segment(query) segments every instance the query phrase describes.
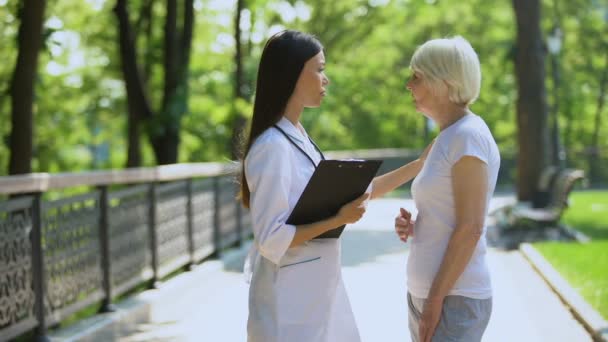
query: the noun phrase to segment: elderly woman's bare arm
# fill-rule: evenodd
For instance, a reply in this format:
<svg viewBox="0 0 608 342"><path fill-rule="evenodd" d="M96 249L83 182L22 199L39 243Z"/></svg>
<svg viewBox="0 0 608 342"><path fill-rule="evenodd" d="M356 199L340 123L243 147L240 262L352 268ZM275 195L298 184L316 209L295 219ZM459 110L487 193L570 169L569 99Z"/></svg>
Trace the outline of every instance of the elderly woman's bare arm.
<svg viewBox="0 0 608 342"><path fill-rule="evenodd" d="M380 197L393 190L405 183L413 179L419 173L434 142L433 140L425 149L419 158L399 168L380 176L374 178L372 184L373 182L371 197L372 199Z"/></svg>
<svg viewBox="0 0 608 342"><path fill-rule="evenodd" d="M452 168L452 179L456 220L456 226L449 241L447 249L438 272L435 277L427 298L421 319L420 328L421 341L430 340L439 321L443 301L468 264L482 234L485 219L487 192L487 171L486 164L475 157L465 156L458 161Z"/></svg>
<svg viewBox="0 0 608 342"><path fill-rule="evenodd" d="M458 161L452 168L452 178L456 220L456 226L450 240L440 268L436 276L428 296L441 298L445 297L467 265L481 236L484 225L488 190L486 164L475 157L465 156Z"/></svg>

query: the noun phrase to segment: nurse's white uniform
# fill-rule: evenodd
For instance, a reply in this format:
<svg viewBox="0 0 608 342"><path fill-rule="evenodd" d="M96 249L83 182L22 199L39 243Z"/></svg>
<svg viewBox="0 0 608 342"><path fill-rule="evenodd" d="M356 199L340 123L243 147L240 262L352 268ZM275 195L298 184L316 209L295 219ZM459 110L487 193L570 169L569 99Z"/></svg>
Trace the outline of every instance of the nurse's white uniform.
<svg viewBox="0 0 608 342"><path fill-rule="evenodd" d="M285 223L314 171L321 158L321 154L310 141L303 128L299 129L283 117L276 125L288 136L290 140L276 127L269 128L256 139L245 160L245 173L251 194L250 201L251 215L254 234L254 246L249 258L253 266L249 298L248 342L359 342L360 337L342 279L340 263L340 239L314 239L294 248L288 248L295 234L295 226Z"/></svg>

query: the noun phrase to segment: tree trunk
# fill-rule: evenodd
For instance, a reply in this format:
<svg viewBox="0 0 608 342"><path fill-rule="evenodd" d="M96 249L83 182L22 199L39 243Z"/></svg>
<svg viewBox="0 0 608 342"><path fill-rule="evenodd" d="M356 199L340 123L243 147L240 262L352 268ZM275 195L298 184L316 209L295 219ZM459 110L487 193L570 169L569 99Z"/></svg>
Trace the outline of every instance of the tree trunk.
<svg viewBox="0 0 608 342"><path fill-rule="evenodd" d="M565 169L566 152L562 143L560 124L560 102L563 100L560 97L561 77L560 62L560 48L553 52L552 51L550 61L551 65L552 87L552 104L550 114L552 116L551 121L550 139L551 143L551 160L552 164L560 169ZM558 35L558 39L561 41L565 39L563 29L561 11L559 7L558 0L552 0L553 14L553 22L552 34Z"/></svg>
<svg viewBox="0 0 608 342"><path fill-rule="evenodd" d="M570 165L572 159L570 155L572 152L572 138L574 118L573 107L572 99L570 99L570 95L566 95L564 99L565 124L564 127L564 140L563 147L565 152L565 158L564 162L566 166ZM568 92L569 87L567 87L565 92Z"/></svg>
<svg viewBox="0 0 608 342"><path fill-rule="evenodd" d="M18 46L18 54L10 85L11 107L11 131L9 143L10 149L9 174L31 173L31 161L33 153L33 107L35 87L35 80L37 73L39 51L43 42L43 37L42 33L46 0L24 0L19 15L20 23L17 40Z"/></svg>
<svg viewBox="0 0 608 342"><path fill-rule="evenodd" d="M160 114L153 123L154 127L150 132L150 139L158 165L176 163L178 156L177 156L179 125L174 121L179 120L178 111L179 100L176 93L179 77L178 73L179 43L177 23L178 19L178 11L177 0L167 0L166 5L166 15L164 29L163 63L164 73L164 83L162 103Z"/></svg>
<svg viewBox="0 0 608 342"><path fill-rule="evenodd" d="M177 70L178 66L178 47L179 47L177 23L177 0L167 0L166 13L166 17L164 29L164 77L163 110L166 110L169 106L177 86L178 80Z"/></svg>
<svg viewBox="0 0 608 342"><path fill-rule="evenodd" d="M254 27L256 23L256 11L255 6L251 6L251 8L249 8L250 12L250 22L249 26L250 26L248 33L247 48L245 52L248 56L250 56L253 49L253 42L251 38L252 35L254 31Z"/></svg>
<svg viewBox="0 0 608 342"><path fill-rule="evenodd" d="M602 124L601 117L605 104L605 95L608 90L608 44L605 54L605 63L599 86L599 92L594 122L594 129L591 140L589 155L589 179L591 180L592 184L599 180L600 150L599 142L600 132L600 128Z"/></svg>
<svg viewBox="0 0 608 342"><path fill-rule="evenodd" d="M234 94L236 98L244 98L243 89L242 90L243 80L242 51L241 36L241 16L243 9L243 4L244 0L237 0L237 6L234 19L234 26L235 52L235 73Z"/></svg>
<svg viewBox="0 0 608 342"><path fill-rule="evenodd" d="M145 93L142 80L137 62L137 57L135 38L129 20L129 16L126 4L126 0L117 0L114 10L119 23L119 42L122 72L124 77L127 96L128 110L128 136L127 159L127 167L136 167L141 165L141 150L139 132L139 128L142 120L151 118L153 116L151 107Z"/></svg>
<svg viewBox="0 0 608 342"><path fill-rule="evenodd" d="M118 18L120 32L119 36L123 75L125 79L130 116L136 124L133 129L129 129L130 135L137 132L137 125L143 120L153 120L148 135L158 164L165 164L176 163L178 159L179 136L181 117L187 112L188 90L188 76L194 21L194 5L193 0L188 0L184 2L183 28L181 33L178 29L178 0L167 0L167 14L164 30L164 82L162 108L159 114L154 112L146 95L143 79L138 67L135 39L131 26L125 0L118 0L114 10Z"/></svg>
<svg viewBox="0 0 608 342"><path fill-rule="evenodd" d="M237 6L234 19L234 36L236 49L235 54L234 97L235 100L240 99L245 99L244 89L243 66L243 58L241 38L241 27L240 23L241 19L241 14L244 8L244 0L237 0ZM233 112L231 146L231 156L233 160L239 159L241 152L241 145L242 135L246 125L247 121L243 114L239 112L239 108L234 105Z"/></svg>
<svg viewBox="0 0 608 342"><path fill-rule="evenodd" d="M127 157L126 168L140 167L142 165L141 152L140 127L140 121L138 117L133 112L129 111L128 118L127 143Z"/></svg>
<svg viewBox="0 0 608 342"><path fill-rule="evenodd" d="M150 76L152 72L153 60L153 52L152 54L154 39L152 30L153 26L153 12L154 0L146 0L142 5L140 12L140 21L142 22L143 30L142 30L145 35L145 42L146 50L144 56L144 62L142 80L143 80L145 89L148 89L148 83Z"/></svg>
<svg viewBox="0 0 608 342"><path fill-rule="evenodd" d="M156 123L157 129L152 131L151 140L158 164L165 164L176 163L178 159L179 137L182 116L187 112L188 98L188 83L190 55L194 22L194 0L185 0L184 7L182 31L178 30L178 8L176 0L167 0L167 13L164 30L165 35L164 50L164 67L165 71L162 110L160 118Z"/></svg>
<svg viewBox="0 0 608 342"><path fill-rule="evenodd" d="M544 51L540 26L540 4L538 0L513 0L517 24L517 38L515 62L515 68L518 86L517 115L518 138L519 146L518 158L517 191L518 199L524 201L532 199L542 170L548 164L549 150L549 139L547 123L547 105L545 84Z"/></svg>
<svg viewBox="0 0 608 342"><path fill-rule="evenodd" d="M551 119L551 128L550 132L551 150L551 163L561 169L565 168L564 162L565 160L565 152L561 142L559 118L560 108L560 102L559 91L561 74L560 74L558 56L551 56L552 87L553 96L552 94Z"/></svg>

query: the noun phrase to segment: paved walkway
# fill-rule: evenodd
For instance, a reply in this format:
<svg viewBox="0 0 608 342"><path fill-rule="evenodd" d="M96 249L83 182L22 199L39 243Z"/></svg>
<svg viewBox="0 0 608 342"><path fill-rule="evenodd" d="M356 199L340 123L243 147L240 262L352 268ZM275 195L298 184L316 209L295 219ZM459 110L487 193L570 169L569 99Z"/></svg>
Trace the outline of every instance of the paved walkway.
<svg viewBox="0 0 608 342"><path fill-rule="evenodd" d="M398 240L394 234L392 223L400 205L415 212L412 200L382 199L371 202L364 218L356 224L349 227L343 236L343 272L346 285L360 330L364 342L410 341L407 323L405 279L405 266L408 253L407 245ZM237 252L225 257L228 261L212 261L183 276L190 280L176 279L174 283L189 281L186 291L182 288L178 294L173 294L153 305L146 323L136 325L129 331L124 331L118 340L123 342L154 341L246 341L247 297L248 288L240 271L243 252ZM556 296L517 251L507 252L492 248L488 256L495 291L493 315L483 341L553 341L575 342L591 341L590 337ZM171 280L159 291L171 291ZM506 199L499 197L492 203L496 204Z"/></svg>

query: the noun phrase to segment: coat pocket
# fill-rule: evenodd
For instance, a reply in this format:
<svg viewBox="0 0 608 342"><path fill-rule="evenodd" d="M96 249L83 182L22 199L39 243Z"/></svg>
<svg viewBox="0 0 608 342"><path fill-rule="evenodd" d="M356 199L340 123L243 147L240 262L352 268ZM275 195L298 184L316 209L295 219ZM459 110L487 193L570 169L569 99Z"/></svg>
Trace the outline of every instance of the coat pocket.
<svg viewBox="0 0 608 342"><path fill-rule="evenodd" d="M284 268L293 266L305 263L307 263L319 260L321 259L320 255L319 257L309 259L300 261L287 264L280 266L280 268Z"/></svg>

